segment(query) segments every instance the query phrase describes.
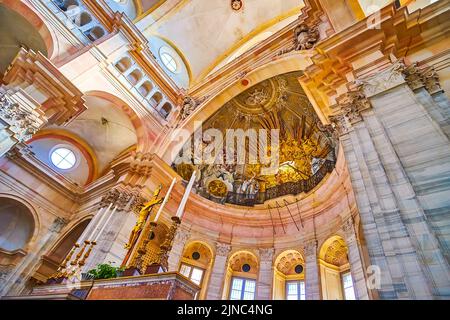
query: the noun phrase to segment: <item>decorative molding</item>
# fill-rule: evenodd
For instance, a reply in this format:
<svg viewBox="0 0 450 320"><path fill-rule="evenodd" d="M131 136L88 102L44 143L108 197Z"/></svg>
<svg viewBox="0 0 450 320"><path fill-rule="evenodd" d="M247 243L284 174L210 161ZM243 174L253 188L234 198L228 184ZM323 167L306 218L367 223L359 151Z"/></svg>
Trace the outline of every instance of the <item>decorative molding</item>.
<svg viewBox="0 0 450 320"><path fill-rule="evenodd" d="M231 250L231 245L223 243L217 243L216 246L216 256L220 256L227 257Z"/></svg>
<svg viewBox="0 0 450 320"><path fill-rule="evenodd" d="M318 241L314 239L306 242L305 241L304 250L306 256L316 256L317 254Z"/></svg>
<svg viewBox="0 0 450 320"><path fill-rule="evenodd" d="M412 90L415 90L424 87L430 94L434 94L442 91L438 74L433 67L426 67L420 68L418 63L416 62L406 67L406 65L402 71L406 81Z"/></svg>
<svg viewBox="0 0 450 320"><path fill-rule="evenodd" d="M339 111L334 115L330 116L329 119L332 124L333 128L337 131L339 135L343 135L349 132L351 126L363 120L361 113L362 112L371 108L370 102L363 91L363 87L361 84L356 90L350 91L345 94L341 96L337 99L338 102L336 107Z"/></svg>
<svg viewBox="0 0 450 320"><path fill-rule="evenodd" d="M361 86L366 97L369 98L393 88L406 82L402 71L406 68L402 60L398 60L385 70L376 73L376 74L366 78L355 80L356 85Z"/></svg>
<svg viewBox="0 0 450 320"><path fill-rule="evenodd" d="M187 230L180 228L178 228L174 238L174 244L181 244L184 246L185 243L190 239L191 235L191 233Z"/></svg>
<svg viewBox="0 0 450 320"><path fill-rule="evenodd" d="M259 249L259 253L261 262L268 262L268 261L272 262L275 250L274 248L261 248L263 249Z"/></svg>
<svg viewBox="0 0 450 320"><path fill-rule="evenodd" d="M49 229L50 231L51 232L58 233L66 226L68 222L66 219L59 217L57 217L53 222Z"/></svg>
<svg viewBox="0 0 450 320"><path fill-rule="evenodd" d="M277 55L282 55L293 51L297 51L308 50L313 49L315 45L320 39L320 34L318 26L308 26L306 23L302 22L297 25L293 31L294 35L294 39L293 43L289 48L281 50ZM299 21L301 17L300 15Z"/></svg>

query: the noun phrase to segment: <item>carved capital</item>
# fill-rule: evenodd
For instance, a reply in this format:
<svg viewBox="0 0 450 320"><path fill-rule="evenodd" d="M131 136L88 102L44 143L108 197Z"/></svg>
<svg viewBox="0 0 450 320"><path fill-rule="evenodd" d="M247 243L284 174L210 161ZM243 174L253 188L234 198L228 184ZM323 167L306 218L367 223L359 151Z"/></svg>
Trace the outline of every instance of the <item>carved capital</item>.
<svg viewBox="0 0 450 320"><path fill-rule="evenodd" d="M229 252L231 251L231 247L229 244L221 243L217 243L216 246L216 254L217 256L221 256L225 257L228 256Z"/></svg>
<svg viewBox="0 0 450 320"><path fill-rule="evenodd" d="M403 74L408 84L412 90L415 90L424 87L431 94L433 94L442 91L438 75L433 67L419 67L419 64L417 62L408 66L403 69Z"/></svg>
<svg viewBox="0 0 450 320"><path fill-rule="evenodd" d="M0 92L0 119L9 126L8 129L17 141L22 141L30 139L32 135L36 133L46 122L45 116L38 109L39 105L38 105L27 97L28 96L21 91L17 92Z"/></svg>
<svg viewBox="0 0 450 320"><path fill-rule="evenodd" d="M262 248L264 249L259 249L259 253L260 255L261 261L270 261L270 263L273 259L274 253L275 252L274 248Z"/></svg>
<svg viewBox="0 0 450 320"><path fill-rule="evenodd" d="M336 109L340 110L336 114L329 117L331 123L334 129L341 135L348 133L352 125L363 120L361 113L363 111L371 108L370 102L367 98L362 90L361 86L356 89L357 90L350 91L345 94L341 96L337 100L337 104Z"/></svg>
<svg viewBox="0 0 450 320"><path fill-rule="evenodd" d="M55 233L59 233L67 223L66 219L65 219L61 217L57 217L53 222L49 229L50 231Z"/></svg>
<svg viewBox="0 0 450 320"><path fill-rule="evenodd" d="M130 173L145 177L147 177L151 175L152 169L152 161L154 157L154 154L148 153L137 152L132 155L132 159L130 163Z"/></svg>
<svg viewBox="0 0 450 320"><path fill-rule="evenodd" d="M304 251L306 256L313 256L317 255L317 253L318 241L314 239L306 242L304 246Z"/></svg>
<svg viewBox="0 0 450 320"><path fill-rule="evenodd" d="M191 233L187 230L180 228L176 232L174 240L174 244L180 244L184 245L190 238L191 237Z"/></svg>

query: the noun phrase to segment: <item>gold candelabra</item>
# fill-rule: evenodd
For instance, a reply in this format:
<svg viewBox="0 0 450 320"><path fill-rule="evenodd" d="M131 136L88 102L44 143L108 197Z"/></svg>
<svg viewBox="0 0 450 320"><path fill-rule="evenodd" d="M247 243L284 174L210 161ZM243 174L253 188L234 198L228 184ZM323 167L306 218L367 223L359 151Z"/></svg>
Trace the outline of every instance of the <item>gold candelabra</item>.
<svg viewBox="0 0 450 320"><path fill-rule="evenodd" d="M151 264L160 266L164 272L168 272L168 257L170 252L172 248L174 238L177 230L181 222L180 217L176 216L171 217L172 223L164 242L163 243L160 247L160 249L157 255L154 260Z"/></svg>
<svg viewBox="0 0 450 320"><path fill-rule="evenodd" d="M157 226L157 222L150 222L150 224L148 236L145 237L142 244L137 251L137 255L133 264L132 267L136 268L141 274L146 272L143 270L143 266L144 258L147 252L147 246L150 241L153 234Z"/></svg>

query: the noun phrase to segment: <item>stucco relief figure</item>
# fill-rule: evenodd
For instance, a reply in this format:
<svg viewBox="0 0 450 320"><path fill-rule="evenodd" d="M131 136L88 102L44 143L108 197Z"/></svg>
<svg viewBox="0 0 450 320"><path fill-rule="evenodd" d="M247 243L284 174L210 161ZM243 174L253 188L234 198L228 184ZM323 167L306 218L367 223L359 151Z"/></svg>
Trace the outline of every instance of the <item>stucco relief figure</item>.
<svg viewBox="0 0 450 320"><path fill-rule="evenodd" d="M188 117L193 113L197 106L197 104L194 99L188 96L187 95L184 99L182 108L180 114L180 116L181 120L185 120Z"/></svg>
<svg viewBox="0 0 450 320"><path fill-rule="evenodd" d="M301 25L297 26L294 32L295 50L299 51L300 50L308 50L313 48L314 46L318 41L320 37L320 33L316 27L310 28L305 24L299 24Z"/></svg>
<svg viewBox="0 0 450 320"><path fill-rule="evenodd" d="M130 235L129 242L125 245L125 249L129 249L133 247L137 240L152 210L154 206L161 204L164 199L158 197L162 188L162 185L159 185L157 189L154 192L152 199L146 203L144 205L140 211L137 221Z"/></svg>

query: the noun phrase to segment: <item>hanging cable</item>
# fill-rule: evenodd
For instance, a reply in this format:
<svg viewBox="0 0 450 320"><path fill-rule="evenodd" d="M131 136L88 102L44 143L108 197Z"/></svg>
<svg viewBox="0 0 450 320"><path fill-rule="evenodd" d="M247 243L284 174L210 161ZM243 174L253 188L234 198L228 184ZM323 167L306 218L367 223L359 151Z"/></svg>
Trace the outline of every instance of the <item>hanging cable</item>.
<svg viewBox="0 0 450 320"><path fill-rule="evenodd" d="M299 200L296 199L297 209L298 209L298 213L300 220L300 222L303 230L304 227L304 224L303 223L300 209L299 204Z"/></svg>
<svg viewBox="0 0 450 320"><path fill-rule="evenodd" d="M290 203L289 205L289 202L285 199L282 200L285 202L286 206L287 209L291 217L291 218L295 225L298 231L300 231L300 230L289 208Z"/></svg>
<svg viewBox="0 0 450 320"><path fill-rule="evenodd" d="M282 226L284 234L286 234L286 231L284 225L282 221L281 214L279 208L280 210L280 207L277 201L276 200L278 214L279 216L280 222Z"/></svg>
<svg viewBox="0 0 450 320"><path fill-rule="evenodd" d="M273 229L273 233L274 235L276 234L276 230L274 225L273 216L272 218L270 203L268 206L270 218L271 218L271 221Z"/></svg>

